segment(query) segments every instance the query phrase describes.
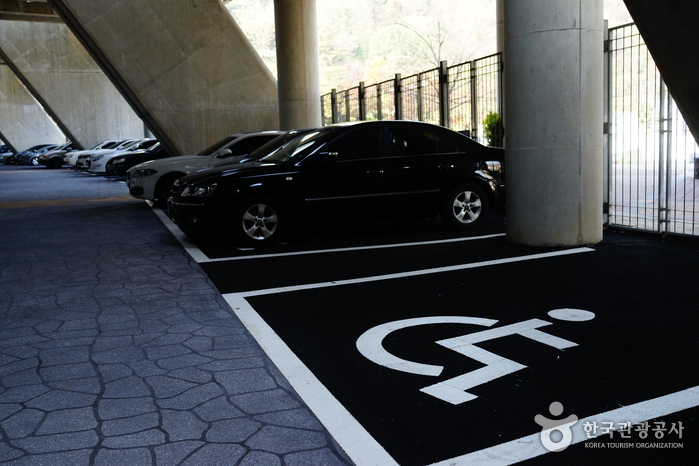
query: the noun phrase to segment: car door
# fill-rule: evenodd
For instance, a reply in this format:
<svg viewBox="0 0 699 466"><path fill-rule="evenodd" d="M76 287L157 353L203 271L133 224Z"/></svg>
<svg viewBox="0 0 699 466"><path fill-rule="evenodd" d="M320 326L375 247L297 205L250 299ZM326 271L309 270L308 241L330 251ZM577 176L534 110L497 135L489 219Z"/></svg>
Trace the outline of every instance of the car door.
<svg viewBox="0 0 699 466"><path fill-rule="evenodd" d="M420 215L435 208L440 199L440 191L454 182L459 150L456 143L437 127L420 123L394 122L387 125L388 154L386 158L386 167L387 205L392 211Z"/></svg>
<svg viewBox="0 0 699 466"><path fill-rule="evenodd" d="M384 159L381 149L381 134L379 125L361 125L357 127L345 128L340 134L323 145L315 153L302 163L295 184L300 200L297 211L301 219L316 219L320 221L364 218L371 219L382 214L385 203L384 171Z"/></svg>

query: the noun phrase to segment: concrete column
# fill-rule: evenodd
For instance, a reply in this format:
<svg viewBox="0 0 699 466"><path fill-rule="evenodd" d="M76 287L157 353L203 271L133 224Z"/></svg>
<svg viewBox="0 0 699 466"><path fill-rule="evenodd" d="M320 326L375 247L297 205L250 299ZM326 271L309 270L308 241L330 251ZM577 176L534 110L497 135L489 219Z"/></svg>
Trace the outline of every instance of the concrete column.
<svg viewBox="0 0 699 466"><path fill-rule="evenodd" d="M507 207L507 237L509 241L530 245L553 246L572 246L598 243L602 239L603 131L603 0L505 0L504 18L506 67L505 84L507 125L506 129Z"/></svg>
<svg viewBox="0 0 699 466"><path fill-rule="evenodd" d="M318 42L316 22L316 0L274 0L277 55L279 111L281 129L292 129L321 125L318 53Z"/></svg>
<svg viewBox="0 0 699 466"><path fill-rule="evenodd" d="M8 66L0 63L0 130L6 142L10 143L17 151L23 151L35 145L45 143L60 143L65 142L66 138L55 123L21 83Z"/></svg>

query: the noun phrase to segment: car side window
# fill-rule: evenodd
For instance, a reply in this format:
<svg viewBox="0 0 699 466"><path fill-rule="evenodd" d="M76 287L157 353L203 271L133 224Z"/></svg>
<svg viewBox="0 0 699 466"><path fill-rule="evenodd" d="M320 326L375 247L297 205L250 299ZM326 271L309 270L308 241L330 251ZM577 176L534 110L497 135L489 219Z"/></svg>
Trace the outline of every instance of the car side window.
<svg viewBox="0 0 699 466"><path fill-rule="evenodd" d="M429 154L434 154L436 150L435 134L431 128L427 128L411 126L395 125L397 126L389 126L389 133L390 155L394 157L399 156L409 156Z"/></svg>
<svg viewBox="0 0 699 466"><path fill-rule="evenodd" d="M437 130L435 136L437 147L437 153L453 153L464 152L460 146L452 135L445 131L441 131Z"/></svg>
<svg viewBox="0 0 699 466"><path fill-rule="evenodd" d="M368 128L361 128L350 132L329 143L323 150L323 152L337 152L337 161L342 161L372 159L380 157L380 135L378 127L370 127Z"/></svg>
<svg viewBox="0 0 699 466"><path fill-rule="evenodd" d="M270 140L270 137L266 136L253 136L243 139L229 147L232 153L223 157L232 157L248 155L257 149Z"/></svg>

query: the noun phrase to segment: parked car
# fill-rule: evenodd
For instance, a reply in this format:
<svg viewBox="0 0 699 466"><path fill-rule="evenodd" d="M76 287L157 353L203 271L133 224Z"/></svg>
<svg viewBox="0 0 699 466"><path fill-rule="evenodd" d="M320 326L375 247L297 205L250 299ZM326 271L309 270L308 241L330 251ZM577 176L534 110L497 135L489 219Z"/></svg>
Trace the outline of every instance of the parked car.
<svg viewBox="0 0 699 466"><path fill-rule="evenodd" d="M141 150L145 150L160 142L155 139L150 138L141 140L127 146L122 150L117 149L109 151L105 151L94 155L90 158L89 171L95 173L106 173L106 165L112 158L117 157L137 151Z"/></svg>
<svg viewBox="0 0 699 466"><path fill-rule="evenodd" d="M127 171L127 180L130 194L137 198L158 201L161 205L165 203L175 180L184 175L208 167L229 162L237 158L246 156L273 139L285 133L278 131L262 131L264 132L241 133L231 135L226 137L207 148L197 154L178 156L162 160L156 160L136 165Z"/></svg>
<svg viewBox="0 0 699 466"><path fill-rule="evenodd" d="M48 168L59 168L63 166L65 154L73 150L75 144L71 141L69 141L53 149L40 154L37 159L39 164L46 166Z"/></svg>
<svg viewBox="0 0 699 466"><path fill-rule="evenodd" d="M6 159L9 157L14 155L13 151L9 149L6 145L0 145L0 163L5 163Z"/></svg>
<svg viewBox="0 0 699 466"><path fill-rule="evenodd" d="M75 167L79 169L89 169L92 161L95 156L107 153L114 151L122 151L142 140L142 138L133 138L131 139L127 139L123 141L117 145L111 148L103 148L95 150L89 151L78 156Z"/></svg>
<svg viewBox="0 0 699 466"><path fill-rule="evenodd" d="M104 149L113 148L120 144L125 140L122 139L109 139L99 143L93 147L89 149L78 151L73 151L66 153L64 159L64 163L70 166L75 167L77 162L78 157L87 153L90 153L100 149Z"/></svg>
<svg viewBox="0 0 699 466"><path fill-rule="evenodd" d="M23 151L17 153L13 156L8 157L5 162L7 164L23 164L30 157L36 154L39 154L44 151L56 147L56 144L40 144L31 147Z"/></svg>
<svg viewBox="0 0 699 466"><path fill-rule="evenodd" d="M459 231L478 227L491 209L504 199L504 150L484 146L467 137L442 127L425 123L404 121L373 121L346 123L328 126L303 134L258 160L239 164L205 169L180 178L174 185L168 204L168 214L186 235L197 237L203 233L224 234L240 245L262 245L277 241L287 228L305 228L336 224L378 221L394 218L441 216L446 224Z"/></svg>
<svg viewBox="0 0 699 466"><path fill-rule="evenodd" d="M170 157L170 155L160 143L158 143L145 150L141 150L125 153L124 154L113 158L107 162L105 169L108 175L119 176L126 176L128 169L138 164L153 160L157 160Z"/></svg>

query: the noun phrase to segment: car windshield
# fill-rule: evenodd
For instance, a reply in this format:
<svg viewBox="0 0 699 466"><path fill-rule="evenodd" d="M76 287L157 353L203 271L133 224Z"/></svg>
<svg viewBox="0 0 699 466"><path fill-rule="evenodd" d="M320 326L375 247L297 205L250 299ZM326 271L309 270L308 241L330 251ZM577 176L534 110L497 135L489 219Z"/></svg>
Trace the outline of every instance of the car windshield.
<svg viewBox="0 0 699 466"><path fill-rule="evenodd" d="M317 130L312 131L292 140L288 143L283 145L260 160L269 163L283 164L300 160L313 150L313 149L326 140L326 135L334 132L328 128L322 128Z"/></svg>
<svg viewBox="0 0 699 466"><path fill-rule="evenodd" d="M229 136L217 142L209 147L198 153L195 155L203 156L207 156L211 155L216 152L221 148L227 145L234 140L237 139L237 136Z"/></svg>

